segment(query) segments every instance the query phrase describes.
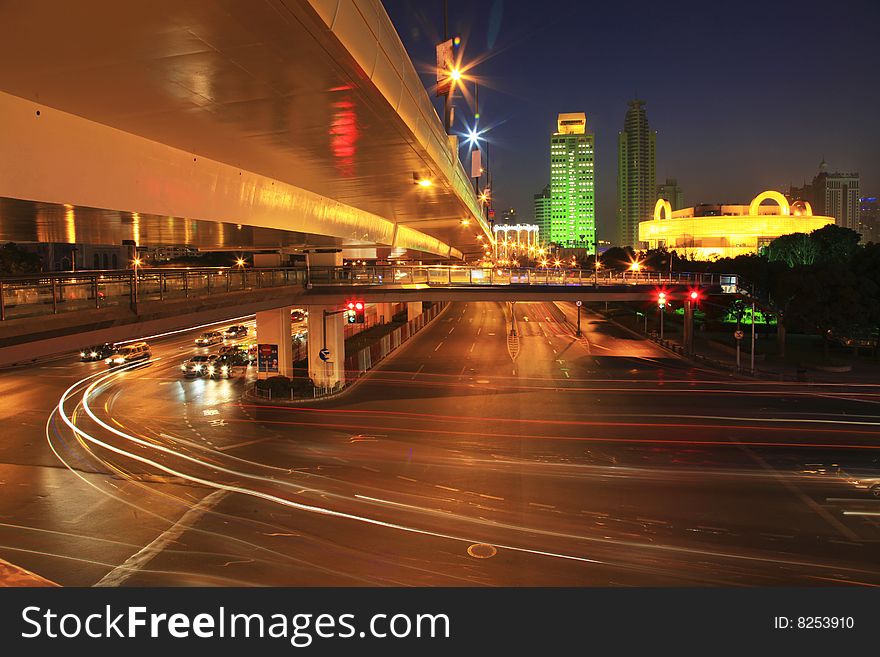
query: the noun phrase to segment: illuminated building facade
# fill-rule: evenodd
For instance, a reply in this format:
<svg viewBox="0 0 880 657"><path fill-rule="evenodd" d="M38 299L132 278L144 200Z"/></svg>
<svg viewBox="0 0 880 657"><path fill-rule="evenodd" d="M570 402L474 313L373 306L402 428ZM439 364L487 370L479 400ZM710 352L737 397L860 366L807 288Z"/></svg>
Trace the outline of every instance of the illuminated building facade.
<svg viewBox="0 0 880 657"><path fill-rule="evenodd" d="M551 158L549 230L545 231L544 239L563 247L580 247L592 250L595 236L594 169L594 136L586 130L586 117L584 113L563 113L558 115L557 131L551 137Z"/></svg>
<svg viewBox="0 0 880 657"><path fill-rule="evenodd" d="M656 199L655 159L656 133L649 129L644 101L634 100L629 103L624 123L624 130L618 134L618 201L617 210L618 244L622 246L638 247L638 223L649 218Z"/></svg>
<svg viewBox="0 0 880 657"><path fill-rule="evenodd" d="M765 191L754 198L749 205L704 205L673 211L669 202L661 199L656 202L653 219L639 223L639 239L651 248L663 248L674 250L681 256L703 259L729 257L756 252L777 237L797 232L806 233L835 222L833 217L814 215L809 202L799 201L792 204L779 192ZM774 201L773 205L761 205L766 200Z"/></svg>
<svg viewBox="0 0 880 657"><path fill-rule="evenodd" d="M518 224L512 225L498 224L493 227L495 242L496 256L501 260L514 260L518 258L534 258L540 247L539 237L540 231L538 225L522 225Z"/></svg>

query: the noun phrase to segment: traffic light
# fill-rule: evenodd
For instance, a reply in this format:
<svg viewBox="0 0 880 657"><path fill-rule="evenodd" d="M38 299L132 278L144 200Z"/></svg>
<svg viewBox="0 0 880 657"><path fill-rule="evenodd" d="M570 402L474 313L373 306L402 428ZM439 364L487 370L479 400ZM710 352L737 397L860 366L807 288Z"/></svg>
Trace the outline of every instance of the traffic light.
<svg viewBox="0 0 880 657"><path fill-rule="evenodd" d="M365 305L362 301L358 301L354 303L355 319L356 323L365 323Z"/></svg>
<svg viewBox="0 0 880 657"><path fill-rule="evenodd" d="M692 304L697 304L701 297L700 292L696 290L692 290L689 294L689 298Z"/></svg>
<svg viewBox="0 0 880 657"><path fill-rule="evenodd" d="M352 324L356 323L357 319L356 318L355 302L349 302L347 305L346 317L347 323Z"/></svg>
<svg viewBox="0 0 880 657"><path fill-rule="evenodd" d="M665 308L667 301L667 297L666 293L662 291L658 293L658 305L661 309Z"/></svg>

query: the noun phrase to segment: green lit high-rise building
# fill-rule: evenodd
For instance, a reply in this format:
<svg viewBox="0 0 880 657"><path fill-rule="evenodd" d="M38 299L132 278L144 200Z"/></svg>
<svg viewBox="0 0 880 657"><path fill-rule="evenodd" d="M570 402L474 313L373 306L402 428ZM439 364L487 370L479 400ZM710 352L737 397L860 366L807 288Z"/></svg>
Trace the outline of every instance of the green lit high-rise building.
<svg viewBox="0 0 880 657"><path fill-rule="evenodd" d="M651 219L656 201L655 158L656 133L649 129L644 101L634 100L629 103L624 124L624 130L619 133L618 174L618 205L617 209L618 245L639 248L638 236L639 222Z"/></svg>
<svg viewBox="0 0 880 657"><path fill-rule="evenodd" d="M594 153L594 136L586 130L586 117L584 113L560 113L558 117L557 131L551 137L550 207L549 217L544 220L549 225L542 237L543 241L553 243L563 248L587 248L592 252L595 240Z"/></svg>

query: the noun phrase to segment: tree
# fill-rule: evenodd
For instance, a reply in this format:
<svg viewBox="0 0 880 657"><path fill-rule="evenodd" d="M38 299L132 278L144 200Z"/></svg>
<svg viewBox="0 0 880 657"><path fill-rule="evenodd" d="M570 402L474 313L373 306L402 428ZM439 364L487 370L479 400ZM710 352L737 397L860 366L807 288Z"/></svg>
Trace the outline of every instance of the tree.
<svg viewBox="0 0 880 657"><path fill-rule="evenodd" d="M829 224L821 228L812 231L808 237L817 245L817 262L844 264L849 263L859 248L860 234L851 229Z"/></svg>
<svg viewBox="0 0 880 657"><path fill-rule="evenodd" d="M606 250L600 257L601 262L604 267L611 269L621 270L629 267L636 258L634 250L627 245L626 247L612 247Z"/></svg>
<svg viewBox="0 0 880 657"><path fill-rule="evenodd" d="M780 283L786 289L778 290L779 295L788 299L786 320L804 329L817 331L823 338L824 351L827 357L830 338L833 334L848 335L855 331L863 321L861 309L862 303L859 280L849 267L835 264L824 264L811 266L801 266L788 271Z"/></svg>
<svg viewBox="0 0 880 657"><path fill-rule="evenodd" d="M791 268L803 265L811 265L815 263L819 254L819 249L815 240L805 233L794 233L778 237L772 240L767 248L767 256L769 261L783 261Z"/></svg>

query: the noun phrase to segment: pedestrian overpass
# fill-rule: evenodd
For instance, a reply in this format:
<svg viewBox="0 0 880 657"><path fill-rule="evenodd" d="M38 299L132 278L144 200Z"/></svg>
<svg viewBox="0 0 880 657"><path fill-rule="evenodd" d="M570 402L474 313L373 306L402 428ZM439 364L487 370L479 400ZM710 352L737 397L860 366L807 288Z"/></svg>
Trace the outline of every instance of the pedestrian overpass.
<svg viewBox="0 0 880 657"><path fill-rule="evenodd" d="M368 266L251 269L231 268L138 269L113 272L99 271L27 276L0 279L0 365L80 348L83 334L88 334L88 342L118 341L256 313L259 340L274 343L290 331L289 308L296 306L309 308L311 318L338 311L346 302L356 299L377 306L377 315L391 317L390 304L406 303L410 317L418 315L424 302L473 301L513 302L546 301L611 301L634 302L655 301L662 290L670 301L686 301L692 291L701 295L740 294L737 276L701 273L621 272L572 269L486 268L456 266ZM342 316L333 313L328 321L308 328L313 335L342 334Z"/></svg>

